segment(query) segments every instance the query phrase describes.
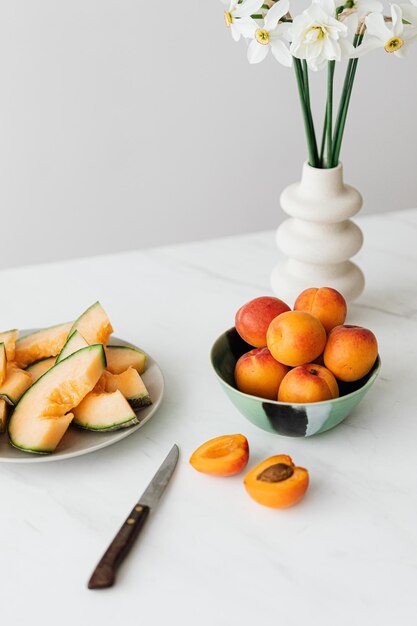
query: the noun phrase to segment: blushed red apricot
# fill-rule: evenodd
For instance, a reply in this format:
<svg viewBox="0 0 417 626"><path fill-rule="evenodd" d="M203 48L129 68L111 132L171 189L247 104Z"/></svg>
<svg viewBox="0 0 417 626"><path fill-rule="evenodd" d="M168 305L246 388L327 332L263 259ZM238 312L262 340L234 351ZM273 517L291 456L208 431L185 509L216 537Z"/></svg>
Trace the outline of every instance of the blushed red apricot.
<svg viewBox="0 0 417 626"><path fill-rule="evenodd" d="M315 402L333 399L339 397L339 391L337 382L333 374L326 368L318 364L314 363L296 367L288 372L281 382L278 394L278 400L283 402L296 403L306 403Z"/></svg>
<svg viewBox="0 0 417 626"><path fill-rule="evenodd" d="M251 350L240 357L235 366L235 379L238 389L243 392L252 395L273 400L277 400L278 391L282 380L289 370L289 368L275 360L270 353L269 349L265 347Z"/></svg>
<svg viewBox="0 0 417 626"><path fill-rule="evenodd" d="M275 317L291 308L284 302L276 297L263 296L254 299L242 306L237 312L235 318L235 327L240 336L250 345L257 347L264 347L267 345L266 336L267 330L270 323Z"/></svg>
<svg viewBox="0 0 417 626"><path fill-rule="evenodd" d="M287 455L275 455L262 462L248 472L244 479L244 485L249 495L257 502L265 506L276 508L286 508L295 504L300 501L306 492L309 484L309 474L307 470L303 468L295 466L291 458Z"/></svg>
<svg viewBox="0 0 417 626"><path fill-rule="evenodd" d="M342 325L334 328L329 334L324 353L324 362L326 367L339 379L346 382L350 382L358 380L367 374L373 366L377 358L378 352L378 346L376 337L370 330L362 327L349 325Z"/></svg>
<svg viewBox="0 0 417 626"><path fill-rule="evenodd" d="M231 476L240 472L246 467L249 457L249 446L246 437L240 434L226 435L209 440L196 449L190 458L190 464L198 471L207 474L218 476Z"/></svg>
<svg viewBox="0 0 417 626"><path fill-rule="evenodd" d="M334 289L329 287L324 287L320 288L310 288L303 291L297 298L294 305L294 310L304 311L309 313L320 320L328 334L335 326L342 325L345 321L347 312L347 305L345 300L341 293Z"/></svg>

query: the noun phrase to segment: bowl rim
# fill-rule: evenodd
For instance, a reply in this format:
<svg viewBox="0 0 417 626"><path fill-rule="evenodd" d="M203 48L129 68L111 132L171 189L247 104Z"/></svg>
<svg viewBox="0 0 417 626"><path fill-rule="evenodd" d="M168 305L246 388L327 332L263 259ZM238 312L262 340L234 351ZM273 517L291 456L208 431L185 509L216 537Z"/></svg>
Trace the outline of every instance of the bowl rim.
<svg viewBox="0 0 417 626"><path fill-rule="evenodd" d="M212 346L210 352L210 360L212 368L220 382L232 390L232 391L241 396L252 400L269 403L278 406L284 406L307 407L322 405L328 405L340 402L347 398L351 398L360 393L364 390L371 386L377 377L380 371L382 363L379 353L373 366L374 370L369 378L363 386L349 393L339 397L316 402L306 403L285 402L276 400L272 400L258 396L253 395L243 392L229 384L218 372L213 362L213 355L216 344L229 332L233 330L237 332L234 326L227 330L217 337Z"/></svg>

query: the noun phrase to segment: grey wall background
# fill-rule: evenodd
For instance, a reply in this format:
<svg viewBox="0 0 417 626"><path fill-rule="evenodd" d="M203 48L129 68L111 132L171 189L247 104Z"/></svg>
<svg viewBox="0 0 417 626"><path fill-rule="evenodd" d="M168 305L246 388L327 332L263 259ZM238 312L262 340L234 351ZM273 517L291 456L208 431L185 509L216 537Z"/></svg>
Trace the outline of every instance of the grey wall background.
<svg viewBox="0 0 417 626"><path fill-rule="evenodd" d="M0 0L0 206L3 224L0 251L0 267L108 252L275 227L282 218L277 201L282 187L298 179L306 150L293 73L269 58L257 67L247 64L245 43L235 44L223 24L222 5L218 0L149 3L142 0ZM405 61L377 51L360 61L342 155L346 180L360 189L365 198L365 213L417 206L416 47ZM326 76L322 73L313 76L313 98L320 104Z"/></svg>

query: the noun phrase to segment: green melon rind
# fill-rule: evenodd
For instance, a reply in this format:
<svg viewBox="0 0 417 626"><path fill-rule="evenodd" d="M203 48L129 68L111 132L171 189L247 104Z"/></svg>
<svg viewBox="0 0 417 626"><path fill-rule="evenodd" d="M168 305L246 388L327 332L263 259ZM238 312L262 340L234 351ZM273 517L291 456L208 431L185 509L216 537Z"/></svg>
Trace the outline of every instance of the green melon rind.
<svg viewBox="0 0 417 626"><path fill-rule="evenodd" d="M55 451L53 449L48 450L46 449L29 448L18 444L14 441L10 432L14 412L17 410L19 404L23 399L25 395L33 390L36 385L56 367L60 366L66 361L74 356L77 352L70 355L52 368L50 369L44 374L24 392L19 401L16 405L12 414L9 421L7 430L9 438L11 445L18 449L28 452L39 454L49 454ZM93 344L83 348L79 352L86 350L97 349L97 346L100 346L102 359L104 368L106 367L107 363L104 348L102 344Z"/></svg>
<svg viewBox="0 0 417 626"><path fill-rule="evenodd" d="M134 418L130 418L123 422L118 422L113 425L104 427L96 426L90 426L87 424L82 424L76 421L76 417L71 423L78 427L85 430L94 431L106 432L113 431L129 427L140 423L141 420L136 416Z"/></svg>
<svg viewBox="0 0 417 626"><path fill-rule="evenodd" d="M73 352L67 355L65 355L65 352L70 348L71 344L76 338L78 334L85 343L85 347L89 346L88 345L88 344L83 337L79 331L75 329L76 330L71 330L65 343L60 352L56 358L56 364L57 364L72 354L73 354Z"/></svg>
<svg viewBox="0 0 417 626"><path fill-rule="evenodd" d="M126 398L130 405L134 410L138 410L146 407L151 405L152 403L149 393L142 393L137 396Z"/></svg>
<svg viewBox="0 0 417 626"><path fill-rule="evenodd" d="M5 394L1 394L0 392L0 398L4 399L8 405L14 407L16 406L18 402L16 402L9 396Z"/></svg>
<svg viewBox="0 0 417 626"><path fill-rule="evenodd" d="M106 346L106 350L108 351L115 350L125 350L141 355L143 358L143 369L139 370L137 370L139 374L141 374L145 371L146 367L147 359L147 355L142 351L136 348L130 346L110 344ZM131 367L135 367L132 364Z"/></svg>

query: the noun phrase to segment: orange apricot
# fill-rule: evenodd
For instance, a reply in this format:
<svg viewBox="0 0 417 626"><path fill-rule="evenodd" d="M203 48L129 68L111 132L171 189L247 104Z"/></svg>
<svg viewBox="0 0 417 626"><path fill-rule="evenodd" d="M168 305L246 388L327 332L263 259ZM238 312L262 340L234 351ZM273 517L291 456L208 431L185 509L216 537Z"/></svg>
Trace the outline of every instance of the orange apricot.
<svg viewBox="0 0 417 626"><path fill-rule="evenodd" d="M335 327L329 334L324 353L324 362L326 367L341 381L350 382L358 380L367 374L373 366L377 358L378 352L378 346L376 337L370 330L359 326L344 325Z"/></svg>
<svg viewBox="0 0 417 626"><path fill-rule="evenodd" d="M246 467L249 457L249 446L246 437L240 434L226 435L209 440L196 449L190 458L190 464L198 471L207 474L218 476L231 476L239 473Z"/></svg>
<svg viewBox="0 0 417 626"><path fill-rule="evenodd" d="M286 365L295 367L301 365L312 362L322 353L326 343L326 333L324 328L320 321L310 314L302 311L289 311L281 314L274 319L268 327L267 336L267 345L273 357L278 361Z"/></svg>
<svg viewBox="0 0 417 626"><path fill-rule="evenodd" d="M251 350L240 357L235 366L235 379L238 389L243 392L252 395L272 400L276 400L279 388L282 380L289 370L289 368L275 360L270 353L269 349L265 347Z"/></svg>
<svg viewBox="0 0 417 626"><path fill-rule="evenodd" d="M307 490L309 483L309 474L307 470L303 468L295 466L291 458L287 455L275 455L263 461L247 473L244 479L244 485L249 495L257 502L262 505L274 508L287 508L297 503L304 495Z"/></svg>
<svg viewBox="0 0 417 626"><path fill-rule="evenodd" d="M319 364L313 363L299 366L289 371L283 379L280 386L278 396L278 400L283 402L298 403L306 403L322 401L337 398L339 394L338 384L333 374L327 369Z"/></svg>
<svg viewBox="0 0 417 626"><path fill-rule="evenodd" d="M310 288L303 291L297 298L294 305L294 310L308 312L318 319L323 325L328 334L334 327L342 324L345 322L347 311L347 305L345 300L341 293L332 288L326 287L320 288Z"/></svg>
<svg viewBox="0 0 417 626"><path fill-rule="evenodd" d="M261 296L250 301L241 307L237 312L235 318L235 327L240 336L250 345L257 347L265 347L267 344L266 339L266 335L269 324L275 317L291 308L284 302L276 297L266 296Z"/></svg>

